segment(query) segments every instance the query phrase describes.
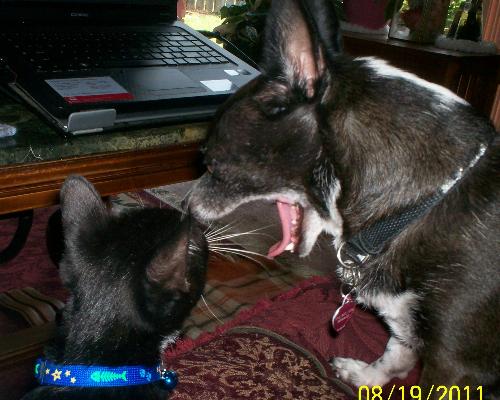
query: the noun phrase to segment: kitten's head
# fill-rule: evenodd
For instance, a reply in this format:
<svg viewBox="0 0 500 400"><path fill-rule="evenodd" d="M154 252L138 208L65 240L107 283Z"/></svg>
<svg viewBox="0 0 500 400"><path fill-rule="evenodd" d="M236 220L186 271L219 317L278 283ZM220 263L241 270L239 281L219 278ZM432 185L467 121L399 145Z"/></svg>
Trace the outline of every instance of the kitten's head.
<svg viewBox="0 0 500 400"><path fill-rule="evenodd" d="M82 177L74 176L67 179L61 190L61 203L65 248L60 267L61 279L71 293L64 315L65 347L65 356L78 357L83 345L88 358L102 353L102 347L112 345L116 352L129 351L131 343L137 346L140 342L141 352L147 353L157 351L158 341L178 329L200 297L204 286L207 254L207 244L201 228L191 217L170 209L142 208L115 214L108 210L93 186Z"/></svg>

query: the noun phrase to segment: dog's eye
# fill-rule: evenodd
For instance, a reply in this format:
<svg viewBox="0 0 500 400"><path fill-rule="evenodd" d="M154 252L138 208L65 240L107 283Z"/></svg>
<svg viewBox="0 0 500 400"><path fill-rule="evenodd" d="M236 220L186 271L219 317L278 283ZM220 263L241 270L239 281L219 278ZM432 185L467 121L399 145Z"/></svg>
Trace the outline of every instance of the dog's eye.
<svg viewBox="0 0 500 400"><path fill-rule="evenodd" d="M268 117L273 118L281 116L285 114L289 111L289 109L288 105L284 104L270 103L266 103L268 104L261 104L261 108L264 114Z"/></svg>
<svg viewBox="0 0 500 400"><path fill-rule="evenodd" d="M282 105L280 106L273 107L269 110L269 114L272 116L276 116L283 113L287 112L288 108L286 106Z"/></svg>
<svg viewBox="0 0 500 400"><path fill-rule="evenodd" d="M217 160L213 158L207 158L205 161L205 165L208 173L214 177L217 177L218 173L218 172L217 168L218 164Z"/></svg>

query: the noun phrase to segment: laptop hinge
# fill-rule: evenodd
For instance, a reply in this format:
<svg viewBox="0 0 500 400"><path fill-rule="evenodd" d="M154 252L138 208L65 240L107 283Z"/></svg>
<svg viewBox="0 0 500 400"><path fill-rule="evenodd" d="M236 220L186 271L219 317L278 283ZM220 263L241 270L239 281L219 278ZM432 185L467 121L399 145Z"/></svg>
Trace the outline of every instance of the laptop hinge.
<svg viewBox="0 0 500 400"><path fill-rule="evenodd" d="M68 132L75 134L94 132L101 130L106 127L110 127L114 125L116 118L116 109L105 109L103 110L96 110L76 112L69 115L67 128Z"/></svg>

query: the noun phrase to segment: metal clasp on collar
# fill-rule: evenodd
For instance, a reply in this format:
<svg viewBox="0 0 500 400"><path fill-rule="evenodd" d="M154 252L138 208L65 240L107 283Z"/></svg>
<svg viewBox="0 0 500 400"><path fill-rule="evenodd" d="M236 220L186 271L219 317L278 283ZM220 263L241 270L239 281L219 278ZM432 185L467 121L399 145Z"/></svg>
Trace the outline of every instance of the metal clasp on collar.
<svg viewBox="0 0 500 400"><path fill-rule="evenodd" d="M175 388L178 383L178 377L177 373L173 370L162 369L160 372L161 379L163 380L165 385L168 390L172 390Z"/></svg>
<svg viewBox="0 0 500 400"><path fill-rule="evenodd" d="M341 267L341 277L344 283L348 285L352 288L356 288L360 279L360 266L368 260L369 256L364 256L360 255L356 256L349 254L345 247L346 242L342 242L337 251L337 259Z"/></svg>

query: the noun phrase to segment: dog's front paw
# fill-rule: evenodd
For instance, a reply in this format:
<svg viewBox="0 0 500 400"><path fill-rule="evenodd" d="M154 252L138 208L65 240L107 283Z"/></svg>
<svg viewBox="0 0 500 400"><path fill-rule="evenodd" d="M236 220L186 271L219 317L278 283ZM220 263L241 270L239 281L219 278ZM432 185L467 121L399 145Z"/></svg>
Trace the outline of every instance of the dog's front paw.
<svg viewBox="0 0 500 400"><path fill-rule="evenodd" d="M358 386L367 385L363 378L365 374L364 372L369 365L362 361L349 358L342 358L334 358L330 363L335 372L337 377L341 379L345 382Z"/></svg>
<svg viewBox="0 0 500 400"><path fill-rule="evenodd" d="M367 386L382 386L388 382L391 378L382 370L373 364L368 364L362 361L349 358L342 358L334 358L330 363L336 374L336 376L344 381L357 387L366 385Z"/></svg>

